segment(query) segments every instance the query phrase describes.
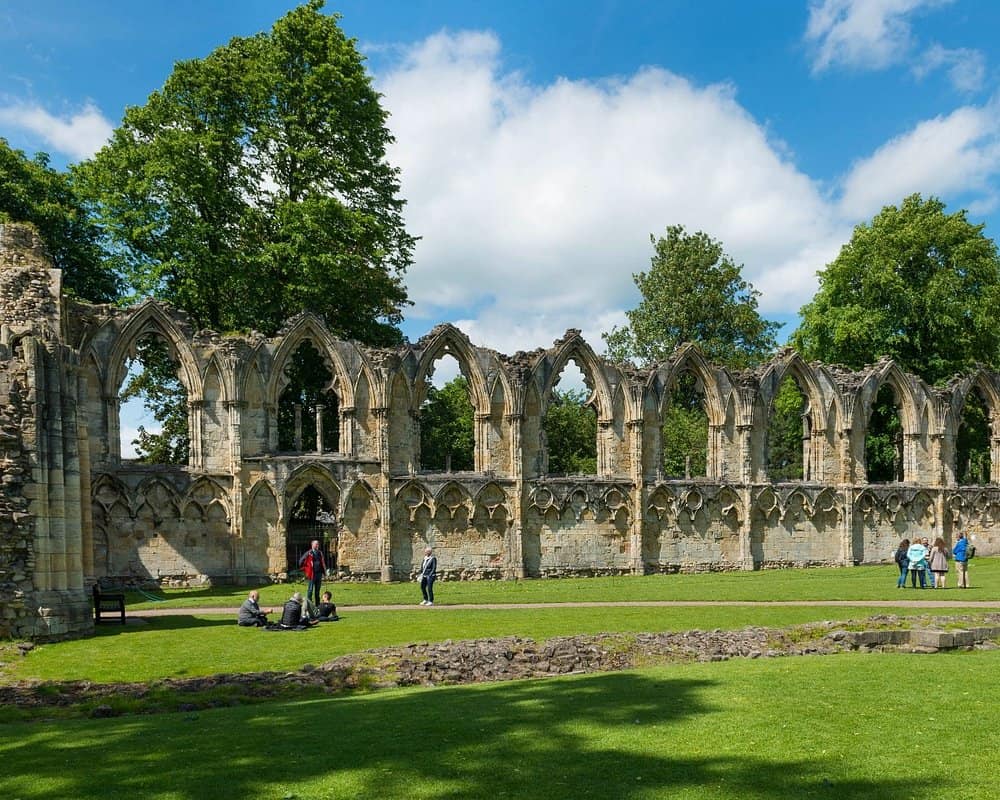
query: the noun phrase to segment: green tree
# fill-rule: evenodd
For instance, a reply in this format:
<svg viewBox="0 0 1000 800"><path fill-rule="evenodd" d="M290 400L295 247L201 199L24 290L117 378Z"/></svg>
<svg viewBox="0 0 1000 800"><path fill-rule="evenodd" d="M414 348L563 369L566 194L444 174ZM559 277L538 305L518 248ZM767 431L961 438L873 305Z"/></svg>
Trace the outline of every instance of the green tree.
<svg viewBox="0 0 1000 800"><path fill-rule="evenodd" d="M402 339L397 326L408 301L402 275L411 261L414 239L405 231L397 170L388 163L385 150L392 140L381 104L353 40L346 38L335 15L324 15L322 0L311 0L278 20L269 32L232 40L202 59L178 62L166 83L141 107L130 107L110 143L74 173L105 230L114 263L138 296L156 296L187 312L198 326L224 331L253 329L273 335L287 318L307 309L323 316L334 335L375 345L395 344ZM314 397L320 378L299 370L294 389Z"/></svg>
<svg viewBox="0 0 1000 800"><path fill-rule="evenodd" d="M768 430L768 474L773 481L790 481L803 479L803 423L802 416L806 403L805 398L794 379L789 375L784 378L773 401Z"/></svg>
<svg viewBox="0 0 1000 800"><path fill-rule="evenodd" d="M150 335L141 338L136 346L136 360L141 367L128 375L120 397L122 404L136 397L142 397L147 408L161 427L160 433L153 433L140 426L136 438L132 442L140 462L163 464L187 464L189 452L187 395L184 385L178 376L178 365L165 341L158 336Z"/></svg>
<svg viewBox="0 0 1000 800"><path fill-rule="evenodd" d="M198 325L224 331L256 329L272 335L288 317L306 309L323 315L334 334L378 345L399 341L397 325L407 298L402 276L411 259L414 239L405 232L397 171L386 160L386 147L392 140L378 96L352 39L346 38L334 16L322 14L323 0L312 0L277 21L271 31L247 38L235 38L203 59L178 62L167 82L140 107L130 107L110 143L77 173L107 231L117 265L138 294L162 297L190 314Z"/></svg>
<svg viewBox="0 0 1000 800"><path fill-rule="evenodd" d="M428 388L427 397L421 409L420 421L421 443L421 468L433 471L445 471L450 466L453 471L470 471L474 469L474 414L467 381L463 376L457 376L439 389L432 386Z"/></svg>
<svg viewBox="0 0 1000 800"><path fill-rule="evenodd" d="M731 367L741 368L755 364L767 358L776 347L775 334L780 325L763 319L757 309L758 292L741 277L741 267L722 251L722 244L702 232L688 234L682 225L667 227L666 237L650 237L654 249L649 272L634 273L633 279L641 294L640 306L627 312L629 324L604 335L609 358L618 361L658 362L667 359L678 345L687 342L696 342L711 361Z"/></svg>
<svg viewBox="0 0 1000 800"><path fill-rule="evenodd" d="M702 232L688 234L682 225L668 226L665 237L650 237L654 250L649 271L632 275L642 297L638 306L627 313L629 325L604 334L609 359L620 362L633 361L649 364L668 359L679 344L695 342L711 362L740 369L762 362L774 351L779 324L763 319L758 311L758 293L742 276L742 267L723 251L721 243ZM663 473L672 477L705 475L708 421L704 408L704 399L693 376L685 374L674 389L665 416L663 431Z"/></svg>
<svg viewBox="0 0 1000 800"><path fill-rule="evenodd" d="M89 215L69 176L50 167L48 156L41 152L30 160L22 151L11 148L5 139L0 138L0 222L29 222L35 225L55 263L63 271L63 287L69 294L94 302L111 302L121 295L120 279L104 260L104 251L100 243L102 232Z"/></svg>
<svg viewBox="0 0 1000 800"><path fill-rule="evenodd" d="M805 357L860 368L886 354L934 385L980 362L996 366L1000 357L1000 327L996 323L996 311L1000 304L1000 261L995 243L983 234L984 226L969 223L965 210L946 215L944 203L934 197L924 200L917 194L907 197L899 207L887 206L868 224L860 224L834 261L819 273L819 288L813 299L801 309L802 323L790 340Z"/></svg>
<svg viewBox="0 0 1000 800"><path fill-rule="evenodd" d="M951 376L981 363L996 367L1000 362L1000 327L996 323L996 310L1000 305L1000 259L995 243L984 235L984 225L969 223L965 210L948 214L939 198L923 199L916 193L904 199L900 206L887 206L868 224L860 224L834 261L819 273L819 288L813 300L801 309L802 322L790 342L808 358L860 368L885 354L932 384L942 384ZM873 406L866 446L869 481L901 479L900 424L894 398L880 394ZM987 424L980 414L967 418L959 437L959 478L964 481L968 466L986 463L989 457Z"/></svg>
<svg viewBox="0 0 1000 800"><path fill-rule="evenodd" d="M548 448L548 473L553 475L572 474L596 474L597 470L597 421L595 412L588 402L588 392L570 389L564 392L553 391L543 424Z"/></svg>

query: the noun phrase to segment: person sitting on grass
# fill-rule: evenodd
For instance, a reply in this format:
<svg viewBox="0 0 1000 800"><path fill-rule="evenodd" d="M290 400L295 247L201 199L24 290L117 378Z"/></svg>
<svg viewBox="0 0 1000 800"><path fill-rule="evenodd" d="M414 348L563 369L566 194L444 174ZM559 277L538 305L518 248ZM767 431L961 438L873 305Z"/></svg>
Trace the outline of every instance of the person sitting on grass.
<svg viewBox="0 0 1000 800"><path fill-rule="evenodd" d="M267 625L267 615L272 610L262 611L259 606L259 594L257 590L252 590L249 594L247 599L243 602L239 610L238 619L238 625L245 627L263 627Z"/></svg>
<svg viewBox="0 0 1000 800"><path fill-rule="evenodd" d="M294 629L301 630L317 623L315 620L311 620L304 613L304 601L301 592L295 592L289 600L284 605L280 623L280 627L284 629Z"/></svg>
<svg viewBox="0 0 1000 800"><path fill-rule="evenodd" d="M322 600L317 610L317 621L321 622L332 621L336 621L340 619L336 611L336 606L332 601L332 595L330 591L325 591L322 596Z"/></svg>

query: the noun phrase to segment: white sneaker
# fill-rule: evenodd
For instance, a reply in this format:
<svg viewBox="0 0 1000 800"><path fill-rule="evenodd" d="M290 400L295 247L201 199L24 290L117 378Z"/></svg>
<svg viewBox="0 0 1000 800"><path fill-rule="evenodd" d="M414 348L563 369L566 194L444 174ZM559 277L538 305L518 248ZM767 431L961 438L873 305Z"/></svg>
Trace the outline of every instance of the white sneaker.
<svg viewBox="0 0 1000 800"><path fill-rule="evenodd" d="M425 600L424 600L420 602L420 605L426 605L429 603Z"/></svg>
<svg viewBox="0 0 1000 800"><path fill-rule="evenodd" d="M432 606L435 604L432 601L428 601L425 605Z"/></svg>

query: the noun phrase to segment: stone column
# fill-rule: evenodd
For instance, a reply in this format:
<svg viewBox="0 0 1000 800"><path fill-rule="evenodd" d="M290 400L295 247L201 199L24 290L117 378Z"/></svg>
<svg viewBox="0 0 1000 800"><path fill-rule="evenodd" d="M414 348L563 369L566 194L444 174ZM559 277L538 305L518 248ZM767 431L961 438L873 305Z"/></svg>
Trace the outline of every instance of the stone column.
<svg viewBox="0 0 1000 800"><path fill-rule="evenodd" d="M322 454L324 450L323 442L324 432L323 413L325 409L325 404L318 403L315 408L316 451L318 454Z"/></svg>
<svg viewBox="0 0 1000 800"><path fill-rule="evenodd" d="M853 486L846 485L841 488L843 500L843 514L841 536L841 563L845 566L852 566L855 558L853 533L854 529L854 513L855 490Z"/></svg>
<svg viewBox="0 0 1000 800"><path fill-rule="evenodd" d="M524 497L522 427L524 418L523 414L507 414L504 418L508 426L510 438L510 453L511 473L514 483L510 490L509 502L511 511L511 518L509 526L509 536L508 571L516 580L525 578L523 543L523 519Z"/></svg>
<svg viewBox="0 0 1000 800"><path fill-rule="evenodd" d="M627 436L629 437L631 494L633 510L630 528L630 544L631 570L633 574L640 575L645 573L642 548L644 534L646 494L643 470L643 440L644 422L640 419L627 421Z"/></svg>
<svg viewBox="0 0 1000 800"><path fill-rule="evenodd" d="M340 409L340 429L339 452L351 458L356 458L355 430L356 422L356 407L352 406L342 406Z"/></svg>
<svg viewBox="0 0 1000 800"><path fill-rule="evenodd" d="M750 484L754 482L752 454L752 436L753 428L749 425L739 425L736 429L740 455L740 467L738 476L734 476L737 481L742 484Z"/></svg>
<svg viewBox="0 0 1000 800"><path fill-rule="evenodd" d="M918 465L917 452L920 445L920 432L904 434L903 447L902 480L906 482L927 482L928 477L933 481L933 476L928 476L922 475Z"/></svg>
<svg viewBox="0 0 1000 800"><path fill-rule="evenodd" d="M229 455L230 471L234 474L239 473L242 468L242 415L247 403L243 401L226 401L225 406L228 418L230 449Z"/></svg>
<svg viewBox="0 0 1000 800"><path fill-rule="evenodd" d="M188 402L188 408L189 414L188 425L190 445L189 463L193 468L204 470L206 467L202 433L203 429L203 421L204 401L197 400Z"/></svg>
<svg viewBox="0 0 1000 800"><path fill-rule="evenodd" d="M83 576L87 579L93 578L95 574L93 554L93 526L90 445L90 436L86 406L78 402L77 441L79 457L81 516L81 552ZM86 397L86 377L80 372L77 381L77 397L81 399Z"/></svg>
<svg viewBox="0 0 1000 800"><path fill-rule="evenodd" d="M377 543L380 578L381 582L390 582L393 578L391 559L391 534L393 522L392 493L390 475L390 454L389 407L373 407L372 412L375 422L375 433L381 469L380 484L378 491L380 509Z"/></svg>
<svg viewBox="0 0 1000 800"><path fill-rule="evenodd" d="M491 413L476 411L474 419L475 428L474 435L475 444L474 457L474 468L476 472L488 472L491 468L490 459L489 438L490 422L492 418Z"/></svg>
<svg viewBox="0 0 1000 800"><path fill-rule="evenodd" d="M598 419L597 462L597 475L602 478L609 478L613 473L613 441L614 437L613 424L613 418Z"/></svg>
<svg viewBox="0 0 1000 800"><path fill-rule="evenodd" d="M108 460L113 465L119 464L121 460L120 405L120 398L116 395L103 395L102 400L102 407L106 417L106 425L108 432Z"/></svg>

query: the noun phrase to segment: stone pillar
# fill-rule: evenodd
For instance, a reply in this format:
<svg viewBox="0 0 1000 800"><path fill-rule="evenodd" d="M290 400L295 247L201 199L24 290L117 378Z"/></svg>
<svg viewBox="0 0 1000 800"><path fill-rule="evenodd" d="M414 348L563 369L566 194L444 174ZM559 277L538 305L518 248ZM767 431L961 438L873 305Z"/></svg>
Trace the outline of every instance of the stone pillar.
<svg viewBox="0 0 1000 800"><path fill-rule="evenodd" d="M851 428L845 428L840 431L840 437L839 441L840 449L840 481L843 483L853 484L860 480L865 482L868 476L862 476L860 469L856 470L856 466L852 444L853 442L852 437L853 433Z"/></svg>
<svg viewBox="0 0 1000 800"><path fill-rule="evenodd" d="M353 459L357 457L355 440L356 420L356 407L352 406L342 406L340 409L340 425L339 452Z"/></svg>
<svg viewBox="0 0 1000 800"><path fill-rule="evenodd" d="M749 425L738 425L736 430L740 456L740 467L738 476L734 476L737 481L742 484L750 484L754 482L752 453L752 436L753 428Z"/></svg>
<svg viewBox="0 0 1000 800"><path fill-rule="evenodd" d="M504 418L510 434L510 453L511 473L514 483L510 491L509 501L511 510L509 537L508 571L516 580L525 578L523 543L523 524L524 494L522 428L524 418L523 414L507 414Z"/></svg>
<svg viewBox="0 0 1000 800"><path fill-rule="evenodd" d="M238 474L242 468L242 414L247 404L243 401L227 401L225 405L228 417L230 449L229 455L230 471L234 474Z"/></svg>
<svg viewBox="0 0 1000 800"><path fill-rule="evenodd" d="M206 467L202 433L203 429L204 401L197 400L188 402L189 417L188 421L189 439L190 443L189 464L196 469L204 470Z"/></svg>
<svg viewBox="0 0 1000 800"><path fill-rule="evenodd" d="M102 400L102 407L106 416L106 425L108 432L108 460L113 465L121 464L120 399L118 395L103 395Z"/></svg>
<svg viewBox="0 0 1000 800"><path fill-rule="evenodd" d="M95 576L94 561L93 528L90 444L90 436L86 406L81 401L86 397L87 383L85 376L80 372L77 381L78 412L77 423L77 446L79 454L79 469L81 504L81 565L84 578L91 579Z"/></svg>
<svg viewBox="0 0 1000 800"><path fill-rule="evenodd" d="M488 472L491 468L489 442L489 435L491 416L490 412L482 412L476 411L474 419L475 430L474 435L475 444L474 457L474 468L476 472Z"/></svg>
<svg viewBox="0 0 1000 800"><path fill-rule="evenodd" d="M904 433L903 446L902 480L906 482L924 482L931 483L937 480L935 476L922 475L918 463L917 453L920 446L920 432Z"/></svg>
<svg viewBox="0 0 1000 800"><path fill-rule="evenodd" d="M626 422L628 438L629 436L631 494L633 510L630 529L630 544L631 570L633 574L642 575L645 571L642 548L644 535L646 495L643 471L643 439L644 423L640 418Z"/></svg>
<svg viewBox="0 0 1000 800"><path fill-rule="evenodd" d="M613 418L598 419L597 462L597 475L602 478L609 478L613 473L613 460L614 441Z"/></svg>
<svg viewBox="0 0 1000 800"><path fill-rule="evenodd" d="M323 413L325 409L325 405L320 403L316 405L315 410L316 449L317 454L322 454L324 451L323 440L324 432Z"/></svg>
<svg viewBox="0 0 1000 800"><path fill-rule="evenodd" d="M846 566L852 566L856 556L854 552L854 512L855 490L853 486L846 485L841 488L844 503L841 534L841 565Z"/></svg>
<svg viewBox="0 0 1000 800"><path fill-rule="evenodd" d="M381 469L380 483L378 493L381 508L377 539L378 559L381 582L389 582L394 579L391 561L391 534L393 523L392 493L390 478L390 454L389 450L390 438L389 423L390 415L388 407L373 407L372 412L375 422L375 433Z"/></svg>
<svg viewBox="0 0 1000 800"><path fill-rule="evenodd" d="M930 460L934 468L934 473L929 482L931 485L942 486L955 485L954 471L952 459L946 459L944 454L952 448L946 447L944 434L930 434ZM925 476L918 476L919 480Z"/></svg>
<svg viewBox="0 0 1000 800"><path fill-rule="evenodd" d="M706 460L706 473L707 477L724 481L732 480L731 469L726 459L723 455L724 426L710 423L708 427L708 438Z"/></svg>

